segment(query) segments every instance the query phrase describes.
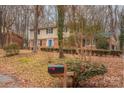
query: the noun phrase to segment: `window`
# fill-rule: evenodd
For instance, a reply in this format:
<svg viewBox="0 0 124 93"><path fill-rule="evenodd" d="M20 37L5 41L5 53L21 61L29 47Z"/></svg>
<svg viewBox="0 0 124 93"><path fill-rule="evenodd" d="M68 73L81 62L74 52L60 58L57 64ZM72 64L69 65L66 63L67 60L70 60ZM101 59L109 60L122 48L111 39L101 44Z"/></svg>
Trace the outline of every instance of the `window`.
<svg viewBox="0 0 124 93"><path fill-rule="evenodd" d="M48 34L48 27L46 30L46 34Z"/></svg>
<svg viewBox="0 0 124 93"><path fill-rule="evenodd" d="M83 46L84 48L86 44L86 40L84 38L82 42Z"/></svg>
<svg viewBox="0 0 124 93"><path fill-rule="evenodd" d="M42 40L40 40L40 44L42 47Z"/></svg>
<svg viewBox="0 0 124 93"><path fill-rule="evenodd" d="M53 34L53 28L47 28L46 30L46 34Z"/></svg>

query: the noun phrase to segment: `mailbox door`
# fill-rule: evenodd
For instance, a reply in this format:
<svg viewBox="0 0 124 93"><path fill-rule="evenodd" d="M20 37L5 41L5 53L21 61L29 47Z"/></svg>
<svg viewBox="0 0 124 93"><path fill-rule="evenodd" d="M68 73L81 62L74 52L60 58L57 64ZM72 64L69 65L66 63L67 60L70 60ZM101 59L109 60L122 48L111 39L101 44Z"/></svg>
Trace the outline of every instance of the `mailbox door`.
<svg viewBox="0 0 124 93"><path fill-rule="evenodd" d="M48 73L53 74L60 74L64 73L64 65L49 65L48 68Z"/></svg>

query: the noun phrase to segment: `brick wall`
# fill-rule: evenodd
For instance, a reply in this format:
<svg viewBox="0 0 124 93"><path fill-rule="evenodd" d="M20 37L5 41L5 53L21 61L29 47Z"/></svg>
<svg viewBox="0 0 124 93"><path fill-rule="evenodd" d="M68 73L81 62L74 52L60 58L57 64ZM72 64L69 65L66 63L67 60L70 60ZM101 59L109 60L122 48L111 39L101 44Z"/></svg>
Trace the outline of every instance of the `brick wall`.
<svg viewBox="0 0 124 93"><path fill-rule="evenodd" d="M46 42L47 44L47 39L43 39L41 40L40 41L40 47L45 48L47 48L46 44L47 46ZM58 48L58 39L56 38L53 39L54 43L53 49L54 48ZM30 48L33 48L33 40L30 40L29 45Z"/></svg>
<svg viewBox="0 0 124 93"><path fill-rule="evenodd" d="M23 48L23 38L17 34L16 34L12 32L8 32L10 33L6 33L5 36L5 38L6 42L8 38L9 45L11 43L15 43L16 44L21 48Z"/></svg>
<svg viewBox="0 0 124 93"><path fill-rule="evenodd" d="M54 41L54 45L53 48L58 48L58 40L59 39L55 38L52 40ZM42 39L42 46L40 47L46 48L47 46L46 47L47 39Z"/></svg>
<svg viewBox="0 0 124 93"><path fill-rule="evenodd" d="M16 43L19 47L20 46L21 49L23 46L23 38L16 35L13 35L12 38L12 42Z"/></svg>
<svg viewBox="0 0 124 93"><path fill-rule="evenodd" d="M56 38L54 38L54 48L58 48L58 39Z"/></svg>
<svg viewBox="0 0 124 93"><path fill-rule="evenodd" d="M40 47L46 48L46 44L47 40L46 39L42 39L42 46Z"/></svg>

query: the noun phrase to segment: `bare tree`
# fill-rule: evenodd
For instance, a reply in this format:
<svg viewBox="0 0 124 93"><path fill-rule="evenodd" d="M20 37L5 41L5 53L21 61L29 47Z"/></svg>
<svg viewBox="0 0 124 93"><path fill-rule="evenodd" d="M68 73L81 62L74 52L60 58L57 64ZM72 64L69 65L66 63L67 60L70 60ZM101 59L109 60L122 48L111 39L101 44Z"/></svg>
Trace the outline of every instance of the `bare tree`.
<svg viewBox="0 0 124 93"><path fill-rule="evenodd" d="M34 45L33 52L36 53L38 48L37 45L37 41L38 37L37 39L38 27L39 27L38 24L39 20L38 22L39 18L39 16L42 16L43 14L43 6L39 6L37 5L35 6L34 7Z"/></svg>

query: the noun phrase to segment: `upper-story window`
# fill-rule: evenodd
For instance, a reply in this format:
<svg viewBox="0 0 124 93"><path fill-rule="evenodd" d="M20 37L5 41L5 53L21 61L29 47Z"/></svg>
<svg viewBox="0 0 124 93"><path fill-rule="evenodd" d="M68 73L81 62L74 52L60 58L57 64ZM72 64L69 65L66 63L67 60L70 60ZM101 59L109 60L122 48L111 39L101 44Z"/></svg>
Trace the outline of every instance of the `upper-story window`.
<svg viewBox="0 0 124 93"><path fill-rule="evenodd" d="M46 34L53 34L53 28L47 28L46 30Z"/></svg>

